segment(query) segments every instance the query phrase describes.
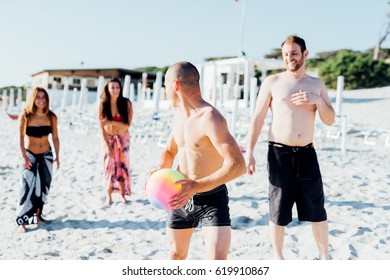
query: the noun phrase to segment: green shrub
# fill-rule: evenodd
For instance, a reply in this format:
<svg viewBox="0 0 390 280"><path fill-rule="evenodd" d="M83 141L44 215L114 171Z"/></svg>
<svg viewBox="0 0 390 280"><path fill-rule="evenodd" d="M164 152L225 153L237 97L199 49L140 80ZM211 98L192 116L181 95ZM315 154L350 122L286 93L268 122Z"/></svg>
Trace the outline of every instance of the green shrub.
<svg viewBox="0 0 390 280"><path fill-rule="evenodd" d="M390 85L390 64L385 63L384 59L374 60L370 53L362 53L350 51L340 51L333 57L328 58L328 59L319 65L319 74L328 88L332 88L335 89L337 85L337 79L339 75L344 76L344 88L349 89L370 88L387 86Z"/></svg>

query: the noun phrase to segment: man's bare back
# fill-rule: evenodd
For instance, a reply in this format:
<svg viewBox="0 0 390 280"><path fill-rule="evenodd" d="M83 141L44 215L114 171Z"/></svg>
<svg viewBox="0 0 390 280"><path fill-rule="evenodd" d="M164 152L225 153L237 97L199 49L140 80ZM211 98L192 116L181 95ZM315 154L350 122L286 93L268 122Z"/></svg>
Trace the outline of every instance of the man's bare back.
<svg viewBox="0 0 390 280"><path fill-rule="evenodd" d="M211 141L206 130L210 128L209 119L222 118L219 112L209 104L205 102L203 107L192 111L189 116L185 116L182 111L178 111L174 120L173 131L173 135L178 147L179 161L179 171L187 178L194 180L205 177L213 173L221 167L224 160Z"/></svg>
<svg viewBox="0 0 390 280"><path fill-rule="evenodd" d="M182 185L180 192L170 199L169 205L173 210L169 212L167 222L167 237L170 244L169 259L187 259L191 238L197 226L201 223L206 246L206 259L226 259L230 245L231 239L230 214L228 204L228 192L226 183L242 175L245 171L245 161L237 143L228 130L227 122L217 109L212 106L203 99L199 84L200 76L198 70L193 64L183 61L175 64L168 69L165 78L165 86L167 94L177 109L173 120L172 131L165 148L161 155L160 168L171 168L177 154L179 163L177 168L186 178L175 182Z"/></svg>

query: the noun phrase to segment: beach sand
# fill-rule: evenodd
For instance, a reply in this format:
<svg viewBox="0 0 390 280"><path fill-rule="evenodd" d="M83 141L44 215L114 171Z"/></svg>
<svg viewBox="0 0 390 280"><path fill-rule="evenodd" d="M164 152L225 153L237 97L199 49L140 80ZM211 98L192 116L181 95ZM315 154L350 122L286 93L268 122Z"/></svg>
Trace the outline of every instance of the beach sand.
<svg viewBox="0 0 390 280"><path fill-rule="evenodd" d="M17 122L7 117L4 111L0 110L0 236L0 260L101 260L166 260L168 252L165 229L166 213L151 206L144 194L144 183L149 171L156 168L162 148L153 141L142 143L134 137L131 142L132 195L128 204L121 203L118 195L113 196L114 203L110 206L105 205L105 191L103 187L103 168L100 138L95 130L91 130L89 135L61 127L59 133L61 144L61 168L55 171L48 201L44 208L44 217L52 221L50 225L27 226L28 233L22 234L16 233L15 213L19 188L21 157L19 149ZM345 91L342 111L347 117L347 127L346 154L340 152L340 139L329 139L323 133L315 139L323 180L329 224L329 245L331 258L335 260L390 260L390 147L385 145L386 133L390 133L390 87L366 90ZM257 171L254 176L245 175L228 183L232 225L232 242L229 254L230 260L272 260L273 256L268 229L268 217L266 156L267 144L261 140L256 149ZM317 257L317 250L311 231L310 223L298 222L294 211L293 221L286 229L284 253L287 260L312 260ZM204 246L201 231L198 227L193 237L188 258L192 260L201 260L204 256ZM364 144L365 131L377 131L369 140L377 145ZM333 102L336 92L330 92ZM139 107L134 114L141 112Z"/></svg>

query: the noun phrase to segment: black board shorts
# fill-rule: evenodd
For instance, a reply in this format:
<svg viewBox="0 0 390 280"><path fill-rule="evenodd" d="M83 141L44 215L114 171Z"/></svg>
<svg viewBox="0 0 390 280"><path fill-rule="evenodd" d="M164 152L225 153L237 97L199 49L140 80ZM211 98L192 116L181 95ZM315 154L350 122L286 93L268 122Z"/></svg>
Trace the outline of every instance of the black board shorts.
<svg viewBox="0 0 390 280"><path fill-rule="evenodd" d="M275 224L282 226L288 225L292 220L292 209L295 202L299 221L321 222L327 220L327 215L324 206L324 200L323 183L316 152L312 143L302 147L294 147L274 142L269 142L268 157L269 193L269 212L270 220Z"/></svg>
<svg viewBox="0 0 390 280"><path fill-rule="evenodd" d="M193 197L193 210L185 206L168 212L167 227L174 229L179 229L196 228L200 222L204 226L230 226L231 224L229 207L228 205L229 201L227 188L225 184L223 184L210 191L197 194Z"/></svg>

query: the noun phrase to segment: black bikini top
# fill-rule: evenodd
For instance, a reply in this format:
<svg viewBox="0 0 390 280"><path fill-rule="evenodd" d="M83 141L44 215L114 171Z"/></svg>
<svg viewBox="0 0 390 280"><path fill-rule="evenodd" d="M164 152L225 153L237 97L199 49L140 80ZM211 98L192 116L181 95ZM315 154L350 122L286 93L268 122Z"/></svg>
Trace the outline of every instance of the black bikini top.
<svg viewBox="0 0 390 280"><path fill-rule="evenodd" d="M52 132L51 126L27 126L26 129L26 135L33 137L41 138L45 136L46 136Z"/></svg>

